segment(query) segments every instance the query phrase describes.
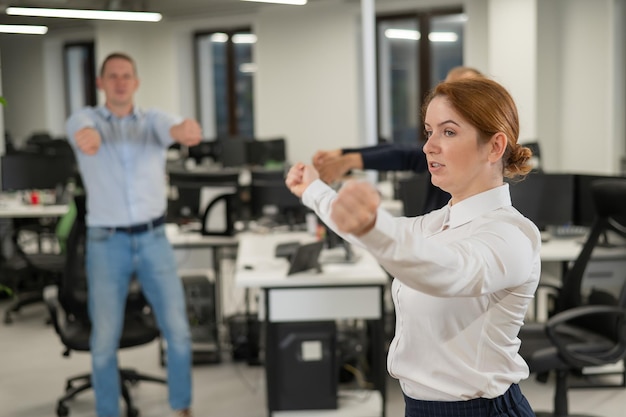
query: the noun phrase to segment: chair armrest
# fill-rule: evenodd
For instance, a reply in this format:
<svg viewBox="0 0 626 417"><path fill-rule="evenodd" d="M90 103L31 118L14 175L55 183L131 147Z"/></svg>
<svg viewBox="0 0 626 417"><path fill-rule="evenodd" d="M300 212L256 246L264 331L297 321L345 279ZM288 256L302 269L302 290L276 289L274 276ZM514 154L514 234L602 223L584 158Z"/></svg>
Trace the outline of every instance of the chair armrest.
<svg viewBox="0 0 626 417"><path fill-rule="evenodd" d="M567 310L557 314L546 321L546 332L549 338L557 348L561 357L567 362L576 367L595 366L603 365L616 362L626 356L626 310L620 307L614 306L592 305L588 306L583 306ZM586 352L572 348L571 340L566 340L560 336L558 330L559 326L565 325L569 324L576 319L586 318L600 315L606 316L604 320L613 320L619 328L616 329L617 341L612 341L601 346L598 344L592 351ZM582 341L574 344L579 347L586 342ZM603 336L597 332L598 340ZM571 327L577 327L575 323L571 323ZM604 336L605 342L610 340ZM589 330L590 336L593 331Z"/></svg>

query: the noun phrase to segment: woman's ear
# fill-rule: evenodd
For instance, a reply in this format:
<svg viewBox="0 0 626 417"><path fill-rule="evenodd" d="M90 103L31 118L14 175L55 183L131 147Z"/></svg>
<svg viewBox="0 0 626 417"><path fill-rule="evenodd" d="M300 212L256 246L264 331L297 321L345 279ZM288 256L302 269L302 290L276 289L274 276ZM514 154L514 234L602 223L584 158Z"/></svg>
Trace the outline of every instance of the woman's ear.
<svg viewBox="0 0 626 417"><path fill-rule="evenodd" d="M493 162L500 160L503 156L507 146L508 142L506 135L501 132L497 132L492 138L490 142L491 148L489 155L489 159Z"/></svg>

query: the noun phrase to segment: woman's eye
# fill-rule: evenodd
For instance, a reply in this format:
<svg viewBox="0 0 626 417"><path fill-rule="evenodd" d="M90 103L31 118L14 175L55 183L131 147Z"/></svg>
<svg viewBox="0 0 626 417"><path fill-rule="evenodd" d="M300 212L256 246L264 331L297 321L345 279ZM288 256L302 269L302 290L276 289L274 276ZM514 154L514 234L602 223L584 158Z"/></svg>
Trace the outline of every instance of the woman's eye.
<svg viewBox="0 0 626 417"><path fill-rule="evenodd" d="M448 136L452 136L456 133L454 131L446 129L444 132L444 135L450 137Z"/></svg>
<svg viewBox="0 0 626 417"><path fill-rule="evenodd" d="M431 137L432 135L432 131L426 130L424 130L424 137L427 139Z"/></svg>

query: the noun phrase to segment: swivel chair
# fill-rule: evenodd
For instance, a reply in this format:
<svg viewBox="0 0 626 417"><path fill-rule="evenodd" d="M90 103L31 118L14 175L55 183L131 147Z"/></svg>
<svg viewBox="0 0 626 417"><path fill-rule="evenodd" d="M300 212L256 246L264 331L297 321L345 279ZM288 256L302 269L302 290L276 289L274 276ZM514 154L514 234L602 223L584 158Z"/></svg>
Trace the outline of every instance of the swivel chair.
<svg viewBox="0 0 626 417"><path fill-rule="evenodd" d="M66 245L67 251L64 272L58 285L47 287L44 293L44 298L55 330L65 347L64 356L69 356L71 351L79 351L88 352L91 328L87 305L87 280L84 266L86 247L85 195L76 195L74 199L76 207L76 218L69 233ZM124 326L120 341L119 347L124 348L137 346L149 343L161 336L149 305L133 280L126 305ZM166 379L142 374L133 369L120 368L120 378L122 395L126 403L127 417L135 417L139 415L138 409L134 406L128 387L140 381L149 381L166 384ZM67 379L65 393L58 401L56 410L57 416L64 417L70 413L66 403L80 393L92 387L89 372Z"/></svg>
<svg viewBox="0 0 626 417"><path fill-rule="evenodd" d="M14 299L10 306L5 310L4 323L9 324L13 322L13 314L17 313L25 306L43 301L43 290L46 286L56 284L62 275L65 263L65 240L75 216L75 209L71 203L69 211L56 222L50 237L58 244L60 251L50 251L46 252L41 250L41 242L42 236L49 233L48 228L40 227L35 228L25 227L29 232L34 232L38 241L39 251L33 252L25 250L22 245L26 246L33 242L28 240L24 241L17 236L25 230L19 227L14 230L14 254L1 268L13 279L10 286L14 293Z"/></svg>
<svg viewBox="0 0 626 417"><path fill-rule="evenodd" d="M520 354L528 364L531 372L535 374L540 382L546 382L550 372L556 372L556 384L554 398L554 411L549 413L537 413L537 416L572 417L568 410L568 377L572 375L583 375L583 368L614 364L626 357L626 283L619 294L593 288L587 294L581 289L586 268L591 259L593 250L611 234L618 238L622 243L626 242L626 179L609 179L595 182L592 186L593 199L597 214L588 236L579 255L565 275L557 300L555 313L544 323L530 323L523 326L518 334L521 341Z"/></svg>

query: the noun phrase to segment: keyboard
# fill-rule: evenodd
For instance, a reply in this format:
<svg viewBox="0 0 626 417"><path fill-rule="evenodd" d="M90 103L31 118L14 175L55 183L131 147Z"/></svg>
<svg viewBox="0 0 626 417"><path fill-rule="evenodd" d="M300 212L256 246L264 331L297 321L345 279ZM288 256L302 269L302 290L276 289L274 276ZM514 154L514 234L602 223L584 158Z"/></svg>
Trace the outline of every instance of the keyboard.
<svg viewBox="0 0 626 417"><path fill-rule="evenodd" d="M589 227L576 225L563 225L561 226L556 226L550 230L552 237L557 238L570 238L583 237L587 235L589 231Z"/></svg>

